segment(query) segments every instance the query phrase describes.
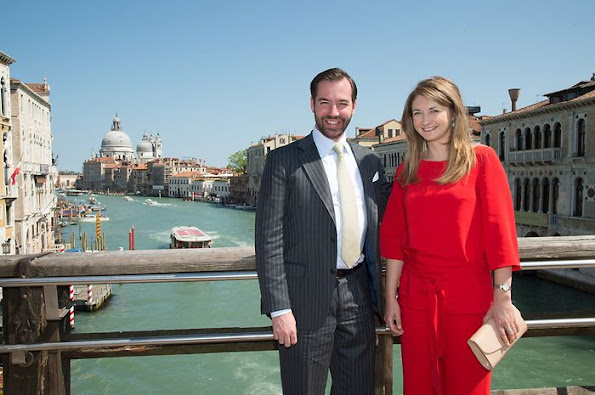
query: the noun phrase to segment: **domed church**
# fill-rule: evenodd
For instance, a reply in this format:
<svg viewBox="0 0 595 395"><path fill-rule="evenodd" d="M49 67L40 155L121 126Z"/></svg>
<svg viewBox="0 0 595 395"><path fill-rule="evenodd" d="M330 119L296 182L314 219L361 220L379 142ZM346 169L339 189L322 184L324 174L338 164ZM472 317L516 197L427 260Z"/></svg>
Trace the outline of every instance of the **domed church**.
<svg viewBox="0 0 595 395"><path fill-rule="evenodd" d="M130 162L133 161L134 152L133 150L131 141L129 137L122 129L120 120L117 113L112 123L111 130L105 134L101 144L100 157L112 157L117 160Z"/></svg>
<svg viewBox="0 0 595 395"><path fill-rule="evenodd" d="M137 162L144 163L150 160L159 158L162 156L162 152L161 141L159 132L154 139L152 135L149 135L145 132L140 143L137 146L136 150L136 154Z"/></svg>
<svg viewBox="0 0 595 395"><path fill-rule="evenodd" d="M117 114L113 120L111 130L105 134L101 144L101 148L98 157L111 157L118 162L143 163L154 159L161 158L162 154L162 143L159 133L154 137L145 132L140 143L136 146L136 159L131 140L127 134L123 131L120 120Z"/></svg>

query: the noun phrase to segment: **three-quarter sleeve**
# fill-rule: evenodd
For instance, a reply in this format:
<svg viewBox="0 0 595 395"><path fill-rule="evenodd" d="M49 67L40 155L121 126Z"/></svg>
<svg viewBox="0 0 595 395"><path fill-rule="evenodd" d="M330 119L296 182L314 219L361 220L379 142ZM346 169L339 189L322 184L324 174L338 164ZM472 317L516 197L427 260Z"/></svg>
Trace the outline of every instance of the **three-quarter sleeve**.
<svg viewBox="0 0 595 395"><path fill-rule="evenodd" d="M476 148L477 167L480 166L477 182L477 192L481 207L483 233L485 253L490 270L511 266L513 270L520 270L520 264L515 219L510 190L506 174L498 157L493 149L489 147L481 146Z"/></svg>
<svg viewBox="0 0 595 395"><path fill-rule="evenodd" d="M386 258L392 259L403 260L404 256L402 248L407 239L403 202L405 190L395 179L392 189L383 218L381 223L380 232L380 243L381 255Z"/></svg>

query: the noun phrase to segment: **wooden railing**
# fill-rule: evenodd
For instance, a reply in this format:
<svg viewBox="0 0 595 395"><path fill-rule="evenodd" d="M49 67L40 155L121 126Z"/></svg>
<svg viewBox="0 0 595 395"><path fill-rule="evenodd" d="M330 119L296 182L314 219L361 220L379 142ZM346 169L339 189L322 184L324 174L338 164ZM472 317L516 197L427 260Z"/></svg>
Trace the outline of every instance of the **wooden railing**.
<svg viewBox="0 0 595 395"><path fill-rule="evenodd" d="M70 363L71 359L273 350L277 349L270 327L162 330L130 332L72 334L67 330L68 284L210 281L256 279L253 248L213 248L214 249L117 251L113 252L0 256L0 285L3 289L3 324L4 344L0 346L4 364L4 390L6 394L70 394ZM523 270L551 268L595 267L595 236L534 238L519 239ZM566 317L559 319L529 320L527 336L539 336L595 334L595 317ZM392 347L400 339L393 336L382 326L378 326L377 364L375 394L392 394Z"/></svg>

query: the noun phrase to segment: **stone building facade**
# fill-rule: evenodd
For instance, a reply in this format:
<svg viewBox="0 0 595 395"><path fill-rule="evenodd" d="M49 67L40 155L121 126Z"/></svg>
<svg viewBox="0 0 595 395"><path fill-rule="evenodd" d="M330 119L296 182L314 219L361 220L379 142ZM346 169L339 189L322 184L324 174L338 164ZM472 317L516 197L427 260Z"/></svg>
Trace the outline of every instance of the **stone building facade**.
<svg viewBox="0 0 595 395"><path fill-rule="evenodd" d="M45 249L53 247L54 212L56 207L55 189L58 173L52 157L51 105L49 100L50 88L46 81L40 84L25 83L13 78L11 82L12 128L12 139L13 157L18 162L16 166L20 171L15 178L16 183L19 187L19 197L16 201L15 214L16 242L16 253L21 254L39 253Z"/></svg>
<svg viewBox="0 0 595 395"><path fill-rule="evenodd" d="M517 231L520 236L542 236L595 234L595 127L593 123L595 116L595 75L589 80L580 82L566 89L546 94L547 99L526 107L506 113L480 122L482 129L482 141L496 150L507 172L516 214Z"/></svg>
<svg viewBox="0 0 595 395"><path fill-rule="evenodd" d="M18 187L11 177L15 172L12 149L12 112L10 82L10 66L16 61L12 57L0 51L0 132L2 136L0 140L0 163L2 167L0 174L0 242L3 254L14 254L16 250L15 245L16 234L14 218L15 210L15 201L18 197Z"/></svg>
<svg viewBox="0 0 595 395"><path fill-rule="evenodd" d="M302 138L302 136L298 136L286 134L274 134L276 135L261 138L258 142L251 145L247 150L247 171L248 179L247 183L248 195L248 199L247 204L256 206L258 199L258 195L260 187L260 180L263 173L267 154L271 151L282 146L284 146Z"/></svg>

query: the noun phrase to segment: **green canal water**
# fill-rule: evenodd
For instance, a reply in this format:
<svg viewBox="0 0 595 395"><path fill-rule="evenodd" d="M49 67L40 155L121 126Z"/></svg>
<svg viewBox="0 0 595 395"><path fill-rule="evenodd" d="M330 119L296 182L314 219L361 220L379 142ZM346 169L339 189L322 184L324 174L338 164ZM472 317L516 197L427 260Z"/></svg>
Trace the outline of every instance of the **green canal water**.
<svg viewBox="0 0 595 395"><path fill-rule="evenodd" d="M271 351L197 355L91 359L72 361L71 382L73 394L244 394L264 395L281 394L277 352ZM224 282L141 284L113 285L114 296L102 311L91 313L76 312L75 333L147 330L271 325L270 321L259 314L259 293L256 280ZM254 212L218 207L210 204L163 198L155 200L160 204L151 206L143 204L144 198L136 197L130 202L123 201L120 196L98 196L98 201L108 209L103 213L111 220L101 223L108 249L128 248L128 232L134 225L136 236L136 249L168 249L170 227L181 225L196 225L213 237L213 247L253 246ZM493 376L493 389L525 388L595 385L595 337L545 337L521 339L496 369ZM525 274L515 276L515 304L525 313L568 311L595 311L595 296ZM77 238L85 231L90 240L95 234L94 222L62 228L64 238L68 239L72 231ZM394 346L394 394L402 393L400 349Z"/></svg>

